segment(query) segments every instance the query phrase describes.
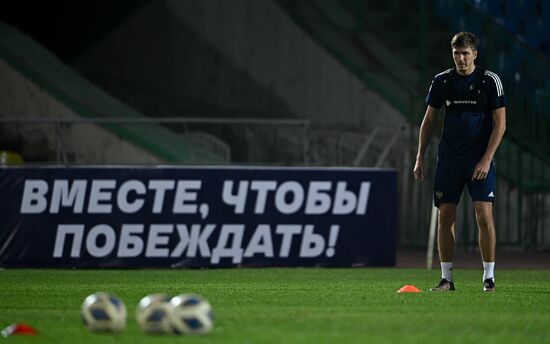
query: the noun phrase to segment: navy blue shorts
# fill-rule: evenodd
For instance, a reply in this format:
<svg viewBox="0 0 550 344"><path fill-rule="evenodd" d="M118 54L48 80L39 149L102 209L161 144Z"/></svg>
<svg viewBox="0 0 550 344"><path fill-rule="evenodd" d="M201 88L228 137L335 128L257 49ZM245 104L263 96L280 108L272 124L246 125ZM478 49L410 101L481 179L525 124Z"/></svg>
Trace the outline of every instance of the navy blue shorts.
<svg viewBox="0 0 550 344"><path fill-rule="evenodd" d="M473 159L467 156L458 156L447 153L440 153L437 164L434 187L434 203L436 207L443 203L447 203L458 204L465 185L467 185L469 193L473 202L477 201L494 202L496 189L496 173L494 163L492 162L486 179L480 180L472 181L472 177L475 167L479 161L477 158Z"/></svg>

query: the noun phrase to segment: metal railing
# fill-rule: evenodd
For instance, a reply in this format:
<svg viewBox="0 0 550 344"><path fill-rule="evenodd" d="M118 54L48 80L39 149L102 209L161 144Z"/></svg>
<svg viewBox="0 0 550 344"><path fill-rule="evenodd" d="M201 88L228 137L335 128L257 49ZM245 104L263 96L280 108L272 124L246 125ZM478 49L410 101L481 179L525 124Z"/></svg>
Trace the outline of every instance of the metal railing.
<svg viewBox="0 0 550 344"><path fill-rule="evenodd" d="M42 160L30 159L35 162L53 162L63 164L75 163L80 164L105 163L105 158L98 161L87 159L81 154L75 154L76 151L90 147L80 145L79 138L83 139L85 130L105 129L106 136L115 129L125 128L125 134L133 134L125 138L131 142L135 135L148 135L147 126L153 124L159 124L167 128L177 136L163 146L161 141L169 139L163 134L148 138L154 141L163 149L179 149L173 145L178 145L187 150L189 145L196 145L220 158L219 163L245 163L249 162L268 164L308 164L308 141L306 137L310 124L309 120L281 119L231 118L156 117L124 118L51 118L29 117L20 118L0 117L0 124L4 130L23 138L33 132L40 132L43 140L47 141L49 149L55 153L55 161L50 156ZM176 157L165 161L169 163L197 163L197 160L181 160ZM276 148L274 154L268 155L261 151L262 147ZM151 162L135 157L135 163L146 163ZM80 136L75 133L77 128L83 129ZM144 138L137 138L138 145ZM116 130L114 136L121 136ZM73 158L80 155L80 159Z"/></svg>

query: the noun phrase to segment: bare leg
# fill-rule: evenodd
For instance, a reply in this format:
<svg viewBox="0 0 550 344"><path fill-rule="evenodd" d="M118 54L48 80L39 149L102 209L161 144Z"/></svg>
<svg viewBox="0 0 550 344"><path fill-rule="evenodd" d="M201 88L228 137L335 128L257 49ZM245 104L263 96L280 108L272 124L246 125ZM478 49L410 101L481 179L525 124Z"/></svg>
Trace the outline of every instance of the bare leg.
<svg viewBox="0 0 550 344"><path fill-rule="evenodd" d="M453 262L453 251L455 239L455 227L456 211L457 205L449 203L440 204L439 211L438 242L440 262Z"/></svg>
<svg viewBox="0 0 550 344"><path fill-rule="evenodd" d="M474 206L476 214L476 219L479 230L479 243L482 259L485 262L495 262L496 238L496 234L492 210L492 202L484 202L478 201L474 202Z"/></svg>

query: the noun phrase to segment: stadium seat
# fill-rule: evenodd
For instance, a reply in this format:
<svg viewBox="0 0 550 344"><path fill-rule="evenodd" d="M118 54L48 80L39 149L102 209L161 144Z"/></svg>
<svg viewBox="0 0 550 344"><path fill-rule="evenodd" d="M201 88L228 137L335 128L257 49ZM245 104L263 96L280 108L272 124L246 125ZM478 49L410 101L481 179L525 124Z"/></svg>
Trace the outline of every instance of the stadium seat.
<svg viewBox="0 0 550 344"><path fill-rule="evenodd" d="M0 166L13 165L20 165L24 163L24 161L20 154L10 151L0 151Z"/></svg>

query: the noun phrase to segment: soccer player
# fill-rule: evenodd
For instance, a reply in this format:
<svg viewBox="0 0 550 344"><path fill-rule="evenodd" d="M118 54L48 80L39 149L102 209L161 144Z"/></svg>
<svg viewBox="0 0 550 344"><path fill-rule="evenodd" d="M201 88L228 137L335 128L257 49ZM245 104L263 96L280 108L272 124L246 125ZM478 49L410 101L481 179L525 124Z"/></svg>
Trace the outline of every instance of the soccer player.
<svg viewBox="0 0 550 344"><path fill-rule="evenodd" d="M440 140L434 186L434 205L439 208L438 244L441 269L441 281L432 291L450 291L455 290L452 274L456 211L465 184L473 201L479 233L479 243L483 265L483 291L495 291L494 273L496 238L492 209L496 194L496 175L493 158L504 134L506 126L506 100L501 82L498 75L475 64L478 53L477 48L478 41L475 35L469 32L459 32L451 39L451 50L455 66L436 75L433 80L425 100L427 107L419 132L419 143L415 166L413 171L416 181L424 181L424 157L433 129L438 110L445 105L445 115L443 132Z"/></svg>

